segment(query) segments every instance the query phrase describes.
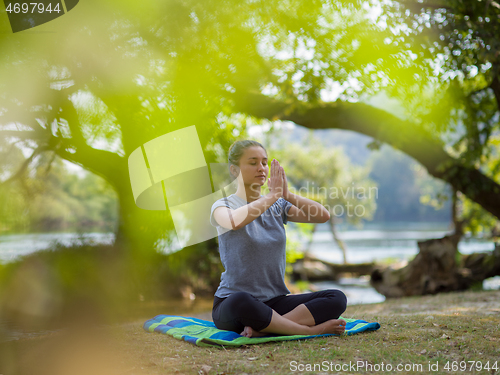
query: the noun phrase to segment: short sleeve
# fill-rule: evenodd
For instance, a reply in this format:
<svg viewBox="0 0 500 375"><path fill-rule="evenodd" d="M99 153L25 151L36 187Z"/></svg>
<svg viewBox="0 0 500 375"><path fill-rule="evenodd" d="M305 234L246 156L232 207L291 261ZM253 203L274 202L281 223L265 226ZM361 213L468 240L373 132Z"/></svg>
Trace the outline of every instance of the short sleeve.
<svg viewBox="0 0 500 375"><path fill-rule="evenodd" d="M288 221L288 212L292 204L283 198L280 198L280 203L283 221L283 225L284 223L286 225Z"/></svg>
<svg viewBox="0 0 500 375"><path fill-rule="evenodd" d="M219 207L223 207L232 208L229 206L229 202L226 197L222 199L218 200L212 205L210 217L210 222L212 226L216 227L220 226L219 225L216 221L213 215L214 211Z"/></svg>

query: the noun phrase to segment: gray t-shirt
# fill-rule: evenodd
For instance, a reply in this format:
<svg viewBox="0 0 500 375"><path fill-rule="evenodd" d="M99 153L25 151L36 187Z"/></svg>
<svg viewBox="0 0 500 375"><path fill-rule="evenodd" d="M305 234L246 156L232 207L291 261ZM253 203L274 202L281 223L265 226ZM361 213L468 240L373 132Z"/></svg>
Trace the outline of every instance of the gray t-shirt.
<svg viewBox="0 0 500 375"><path fill-rule="evenodd" d="M286 235L284 226L287 222L287 213L292 204L281 197L260 216L245 226L237 230L228 230L218 225L213 216L214 210L219 207L227 207L234 210L249 203L233 193L226 198L219 199L212 205L210 220L211 224L217 228L218 233L220 258L226 271L222 273L220 284L215 294L216 297L224 298L235 292L245 291L263 302L280 295L285 295L290 293L284 282L286 262Z"/></svg>

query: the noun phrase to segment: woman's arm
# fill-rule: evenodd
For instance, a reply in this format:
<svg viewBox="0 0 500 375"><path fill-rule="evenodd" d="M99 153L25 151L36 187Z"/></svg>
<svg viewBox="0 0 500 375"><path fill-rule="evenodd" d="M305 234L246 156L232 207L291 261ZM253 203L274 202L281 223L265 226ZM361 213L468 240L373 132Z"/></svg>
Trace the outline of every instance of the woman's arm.
<svg viewBox="0 0 500 375"><path fill-rule="evenodd" d="M279 199L280 194L273 193L269 193L255 201L250 203L235 210L225 207L219 207L215 209L213 215L218 224L225 228L235 230L239 229L251 222L261 215Z"/></svg>
<svg viewBox="0 0 500 375"><path fill-rule="evenodd" d="M304 197L292 193L288 191L287 180L283 167L280 167L284 178L284 189L283 198L292 204L287 214L287 219L288 221L304 223L324 223L330 219L330 215L327 209L319 203Z"/></svg>
<svg viewBox="0 0 500 375"><path fill-rule="evenodd" d="M304 223L324 223L330 219L330 215L326 208L319 203L304 197L292 193L288 193L288 195L283 197L294 206L292 206L290 208L287 214L287 219L288 221Z"/></svg>

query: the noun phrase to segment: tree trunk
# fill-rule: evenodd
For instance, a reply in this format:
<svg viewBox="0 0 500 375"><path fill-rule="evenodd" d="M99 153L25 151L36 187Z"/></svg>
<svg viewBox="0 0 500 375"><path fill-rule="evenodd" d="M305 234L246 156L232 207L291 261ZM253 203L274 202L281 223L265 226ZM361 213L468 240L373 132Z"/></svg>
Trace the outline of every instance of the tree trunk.
<svg viewBox="0 0 500 375"><path fill-rule="evenodd" d="M477 283L482 281L488 278L500 275L500 245L496 245L495 249L490 253L476 253L464 255L462 259L462 266L465 268L470 270L472 280Z"/></svg>
<svg viewBox="0 0 500 375"><path fill-rule="evenodd" d="M309 256L311 248L312 248L313 238L315 233L317 229L317 224L313 224L313 226L311 232L311 237L306 247L304 254L304 256Z"/></svg>
<svg viewBox="0 0 500 375"><path fill-rule="evenodd" d="M130 188L124 188L119 192L120 200L120 217L116 235L116 247L124 251L124 256L127 256L130 269L129 276L137 289L144 295L157 295L159 291L165 291L167 295L188 297L192 298L192 295L201 295L211 297L216 290L220 281L220 275L224 271L218 253L218 245L215 238L187 247L172 253L165 257L158 256L158 251L167 250L166 232L171 230L175 233L173 224L170 217L169 211L160 211L144 210L137 207L135 203ZM159 279L154 279L154 275L161 275ZM160 241L164 244L157 245L156 241Z"/></svg>
<svg viewBox="0 0 500 375"><path fill-rule="evenodd" d="M154 211L141 209L136 205L129 185L118 189L119 208L118 223L115 234L115 245L119 248L136 252L141 253L149 251L153 251L155 243L162 238L167 230L174 227L169 221L168 211Z"/></svg>
<svg viewBox="0 0 500 375"><path fill-rule="evenodd" d="M383 269L378 268L373 271L371 277L371 285L380 293L389 298L417 295L434 294L440 292L466 289L469 285L467 277L458 268L456 261L457 247L460 236L456 235L443 237L445 238L418 242L420 251L414 259L404 267L399 269L394 269L390 267Z"/></svg>
<svg viewBox="0 0 500 375"><path fill-rule="evenodd" d="M486 278L500 274L500 247L496 247L495 251L491 253L473 254L463 257L463 261L457 262L458 251L457 246L462 234L454 234L440 239L434 239L418 242L420 250L416 257L403 268L395 269L391 267L373 269L371 276L371 285L380 293L390 298L418 295L434 294L442 292L465 290L477 282L481 282Z"/></svg>
<svg viewBox="0 0 500 375"><path fill-rule="evenodd" d="M345 243L341 240L337 233L334 221L334 216L331 216L329 220L330 228L332 234L335 241L339 247L342 253L343 259L343 264L347 264L347 260L346 249Z"/></svg>

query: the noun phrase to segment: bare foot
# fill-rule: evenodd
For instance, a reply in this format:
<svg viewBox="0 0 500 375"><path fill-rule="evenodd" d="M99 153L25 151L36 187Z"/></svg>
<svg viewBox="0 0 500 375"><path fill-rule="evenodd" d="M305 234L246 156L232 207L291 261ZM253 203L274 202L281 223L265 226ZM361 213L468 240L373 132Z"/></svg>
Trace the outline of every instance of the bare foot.
<svg viewBox="0 0 500 375"><path fill-rule="evenodd" d="M262 333L258 331L255 330L249 326L245 326L244 330L240 333L241 336L248 337L248 338L255 337L260 337L268 335L266 333Z"/></svg>
<svg viewBox="0 0 500 375"><path fill-rule="evenodd" d="M332 319L320 324L310 328L316 333L313 334L328 334L326 333L335 334L340 334L344 333L346 325L346 321L341 319Z"/></svg>

